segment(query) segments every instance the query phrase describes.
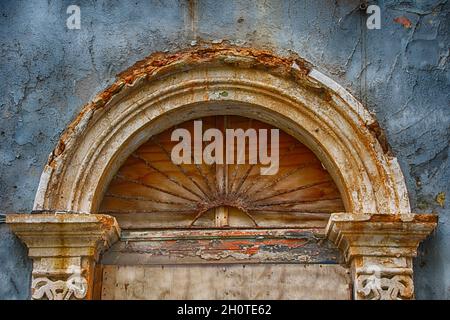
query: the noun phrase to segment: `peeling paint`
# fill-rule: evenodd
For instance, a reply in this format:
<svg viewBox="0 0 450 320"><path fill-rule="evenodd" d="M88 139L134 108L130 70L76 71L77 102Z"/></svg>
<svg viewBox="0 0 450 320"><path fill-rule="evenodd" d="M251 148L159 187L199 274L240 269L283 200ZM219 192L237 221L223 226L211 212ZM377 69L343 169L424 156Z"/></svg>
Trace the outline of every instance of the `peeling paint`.
<svg viewBox="0 0 450 320"><path fill-rule="evenodd" d="M398 17L394 19L394 22L398 23L402 25L404 26L402 27L409 28L407 29L411 28L412 24L410 20L407 18L403 16L399 17Z"/></svg>
<svg viewBox="0 0 450 320"><path fill-rule="evenodd" d="M248 263L286 262L297 263L335 263L340 262L340 254L333 245L323 239L323 235L317 230L294 229L282 230L270 229L244 230L172 230L139 232L135 231L125 231L120 242L116 243L105 255L102 261L106 264L125 264L137 261L153 264L168 260L172 263L205 263L209 262L222 263L231 263L241 261Z"/></svg>

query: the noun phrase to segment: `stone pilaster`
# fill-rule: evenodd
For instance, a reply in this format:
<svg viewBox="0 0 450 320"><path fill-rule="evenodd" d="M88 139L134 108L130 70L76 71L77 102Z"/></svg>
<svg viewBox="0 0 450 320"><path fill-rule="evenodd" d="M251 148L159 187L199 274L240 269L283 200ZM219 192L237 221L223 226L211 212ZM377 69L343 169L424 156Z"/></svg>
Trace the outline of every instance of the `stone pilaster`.
<svg viewBox="0 0 450 320"><path fill-rule="evenodd" d="M65 300L70 299L93 299L93 291L95 266L102 252L108 248L119 238L120 230L114 218L106 215L52 213L50 214L11 214L7 215L6 221L14 232L26 245L29 251L29 256L33 261L32 282L31 286L33 299Z"/></svg>
<svg viewBox="0 0 450 320"><path fill-rule="evenodd" d="M417 254L417 248L420 242L430 234L437 224L437 216L429 214L366 214L336 213L331 216L327 229L327 238L334 242L343 253L346 263L350 266L354 285L353 289L354 299L360 300L364 299L385 300L414 299L413 271L412 260Z"/></svg>

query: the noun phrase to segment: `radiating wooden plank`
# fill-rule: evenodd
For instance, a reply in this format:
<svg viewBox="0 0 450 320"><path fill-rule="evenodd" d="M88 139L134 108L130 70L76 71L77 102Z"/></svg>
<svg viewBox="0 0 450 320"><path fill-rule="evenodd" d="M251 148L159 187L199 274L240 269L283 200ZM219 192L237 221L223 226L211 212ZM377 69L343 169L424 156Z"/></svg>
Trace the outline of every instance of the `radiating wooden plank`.
<svg viewBox="0 0 450 320"><path fill-rule="evenodd" d="M281 227L285 226L308 227L325 226L327 218L326 214L343 211L344 207L340 194L334 182L315 155L306 147L290 135L280 131L280 166L277 175L260 175L261 164L232 164L224 165L186 164L175 165L170 158L171 149L177 142L171 140L171 134L174 128L184 128L193 134L194 128L193 121L188 121L152 137L140 147L128 158L110 183L100 207L100 212L111 214L117 217L122 228L183 227L215 226L224 227ZM202 118L204 132L209 128L219 128L223 133L227 129L274 129L274 127L262 122L239 116L213 116ZM214 222L215 216L211 212L224 212L225 209L229 214ZM250 149L255 148L246 145L246 159ZM214 219L209 223L205 220ZM205 147L209 142L203 142Z"/></svg>

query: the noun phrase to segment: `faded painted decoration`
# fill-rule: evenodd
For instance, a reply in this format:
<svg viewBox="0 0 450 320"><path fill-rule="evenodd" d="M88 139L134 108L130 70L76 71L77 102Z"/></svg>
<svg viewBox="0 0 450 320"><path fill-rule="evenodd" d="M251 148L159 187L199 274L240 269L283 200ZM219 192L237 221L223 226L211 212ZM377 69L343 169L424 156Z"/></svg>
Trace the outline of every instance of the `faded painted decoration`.
<svg viewBox="0 0 450 320"><path fill-rule="evenodd" d="M360 1L148 1L118 2L113 6L103 1L79 3L79 15L63 2L4 1L0 2L1 63L0 104L0 299L54 298L85 299L101 298L104 269L126 268L165 265L175 260L180 266L184 264L224 262L229 271L239 264L261 263L274 268L282 262L301 267L331 263L351 272L349 281L355 285L351 298L361 299L450 298L449 159L450 122L448 62L449 50L448 26L450 2L438 0L410 1L376 1L380 11L380 29L367 29L370 12L360 9ZM166 193L136 193L138 188L121 189L116 184L124 170L138 178L141 189L148 167L133 172L133 153L140 154L145 146L154 148L151 139L189 120L218 116L241 117L280 129L307 153L316 157L314 166L330 175L330 188L298 191L302 199L290 199L287 195L270 209L288 208L286 213L252 215L261 226L257 228L244 211L228 205L211 208L186 232L175 227L190 224L186 215L172 216L159 210L167 205ZM306 201L338 194L330 210L339 200L342 214L305 212ZM383 232L382 247L356 235L359 227L372 234ZM123 206L110 208L111 195L119 195L122 204L129 200L135 214L125 214ZM416 247L438 221L421 213L437 213L440 225L416 252ZM90 225L75 239L70 237L70 229L78 218L77 227ZM100 214L113 209L122 212L104 220ZM51 236L52 227L65 230L59 239ZM163 184L175 190L180 187L164 177ZM84 248L82 252L64 242L69 239ZM204 189L197 178L193 169L188 175ZM74 215L58 214L58 221L47 218L58 212ZM139 224L147 226L143 233L133 227ZM324 208L315 203L307 205L318 211ZM1 224L4 212L8 216L8 224ZM213 188L213 169L207 175ZM154 187L157 179L154 175L149 184ZM165 225L163 232L151 227ZM8 213L22 213L22 219ZM292 180L280 179L290 186Z"/></svg>

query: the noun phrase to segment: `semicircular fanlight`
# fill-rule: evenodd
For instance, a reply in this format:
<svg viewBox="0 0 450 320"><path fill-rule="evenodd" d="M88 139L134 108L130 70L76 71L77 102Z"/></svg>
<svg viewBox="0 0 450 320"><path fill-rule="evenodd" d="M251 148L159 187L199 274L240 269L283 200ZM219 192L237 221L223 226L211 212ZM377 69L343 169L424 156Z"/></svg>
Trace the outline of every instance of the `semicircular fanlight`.
<svg viewBox="0 0 450 320"><path fill-rule="evenodd" d="M323 228L327 223L330 213L344 210L343 203L337 187L319 160L310 150L297 140L283 131L279 130L279 168L277 173L272 175L260 175L262 164L248 164L248 158L251 148L245 148L246 164L175 164L171 159L172 148L179 143L170 139L174 129L183 128L189 131L195 141L194 121L188 121L154 136L136 150L125 162L116 174L107 189L99 211L115 216L122 228L164 228L247 227L281 228L291 227ZM218 128L226 138L226 129L262 129L272 130L276 128L263 122L239 116L223 116L202 117L202 129ZM204 149L210 142L200 142ZM269 138L268 148L269 156L271 153Z"/></svg>

